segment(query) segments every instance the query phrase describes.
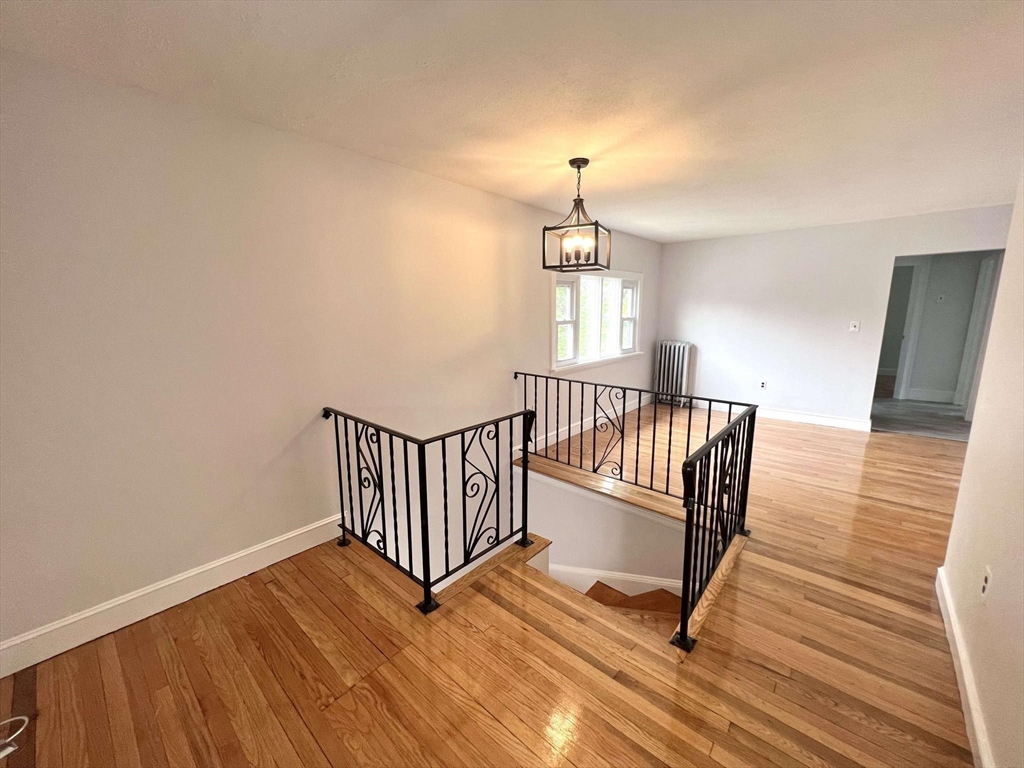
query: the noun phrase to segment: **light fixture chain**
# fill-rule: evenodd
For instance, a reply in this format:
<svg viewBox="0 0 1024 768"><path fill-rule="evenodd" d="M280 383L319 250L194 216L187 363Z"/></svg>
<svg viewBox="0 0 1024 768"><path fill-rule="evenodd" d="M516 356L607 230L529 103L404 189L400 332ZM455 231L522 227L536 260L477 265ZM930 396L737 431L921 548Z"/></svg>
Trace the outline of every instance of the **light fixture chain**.
<svg viewBox="0 0 1024 768"><path fill-rule="evenodd" d="M581 169L577 166L577 198L581 197L580 196L581 178Z"/></svg>

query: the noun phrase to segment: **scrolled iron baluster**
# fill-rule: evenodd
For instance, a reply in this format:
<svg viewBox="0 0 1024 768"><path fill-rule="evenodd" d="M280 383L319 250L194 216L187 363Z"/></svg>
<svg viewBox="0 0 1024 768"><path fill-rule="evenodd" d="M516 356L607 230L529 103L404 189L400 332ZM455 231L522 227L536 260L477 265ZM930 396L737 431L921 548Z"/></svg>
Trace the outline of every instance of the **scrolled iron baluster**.
<svg viewBox="0 0 1024 768"><path fill-rule="evenodd" d="M608 465L612 477L622 479L622 466L611 458L612 453L623 437L624 427L625 391L618 388L603 387L595 396L595 410L600 409L600 417L595 416L594 433L599 432L603 434L609 433L600 460L595 461L595 472L599 473L604 466ZM615 406L615 399L622 399L622 413L618 411ZM611 410L611 415L601 402L601 397L605 397Z"/></svg>
<svg viewBox="0 0 1024 768"><path fill-rule="evenodd" d="M487 525L491 509L495 506L499 477L496 461L496 454L493 458L487 448L488 440L497 448L498 426L494 423L474 429L462 452L462 460L464 477L463 492L464 503L468 501L475 501L476 506L466 540L465 551L465 560L472 559L482 540L489 546L497 542L497 525ZM466 472L466 467L472 468L470 472Z"/></svg>
<svg viewBox="0 0 1024 768"><path fill-rule="evenodd" d="M380 430L364 425L362 432L362 440L357 433L357 456L362 458L361 466L358 475L363 533L362 540L382 553L386 551L383 532L373 528L379 517L383 524L383 506L384 502L380 444ZM371 495L365 515L363 511L364 491L371 490Z"/></svg>

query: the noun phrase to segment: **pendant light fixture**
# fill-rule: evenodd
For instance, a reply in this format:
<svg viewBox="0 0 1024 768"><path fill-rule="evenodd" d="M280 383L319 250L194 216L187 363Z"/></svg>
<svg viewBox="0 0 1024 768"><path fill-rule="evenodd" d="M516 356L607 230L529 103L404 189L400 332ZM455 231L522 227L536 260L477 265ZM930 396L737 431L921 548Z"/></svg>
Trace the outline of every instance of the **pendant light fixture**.
<svg viewBox="0 0 1024 768"><path fill-rule="evenodd" d="M577 193L571 213L559 224L543 228L543 269L565 272L603 271L610 269L611 232L590 217L583 206L584 200L580 195L581 171L590 164L588 158L574 158L569 161L570 167L575 168L577 173Z"/></svg>

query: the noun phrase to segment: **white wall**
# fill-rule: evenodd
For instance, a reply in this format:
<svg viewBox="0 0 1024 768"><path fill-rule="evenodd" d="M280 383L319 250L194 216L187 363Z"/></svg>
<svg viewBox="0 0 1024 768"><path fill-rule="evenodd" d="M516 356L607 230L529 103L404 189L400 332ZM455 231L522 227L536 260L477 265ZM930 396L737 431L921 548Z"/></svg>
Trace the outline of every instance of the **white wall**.
<svg viewBox="0 0 1024 768"><path fill-rule="evenodd" d="M561 216L256 125L171 103L143 92L113 87L4 52L0 77L0 327L0 640L12 637L338 513L332 428L318 416L322 405L332 405L423 437L514 410L513 369L547 371L549 360L549 275L539 267L540 228ZM615 232L615 264L658 283L660 245ZM585 372L597 379L648 386L651 354ZM649 290L643 312L648 353L657 335L657 290Z"/></svg>
<svg viewBox="0 0 1024 768"><path fill-rule="evenodd" d="M962 478L945 561L940 571L939 590L957 656L963 703L973 726L971 737L983 766L1024 766L1024 382L1024 208L1024 180L1022 176L1000 278ZM991 572L991 581L983 596L981 589L987 566Z"/></svg>
<svg viewBox="0 0 1024 768"><path fill-rule="evenodd" d="M862 429L868 426L890 282L895 256L1003 248L1012 207L1002 206L868 222L665 245L662 269L660 335L696 343L695 394L763 404L766 415L785 416ZM852 334L847 328L853 319L861 322L861 332ZM758 388L761 381L768 381L766 390Z"/></svg>
<svg viewBox="0 0 1024 768"><path fill-rule="evenodd" d="M879 374L896 375L901 351L913 273L912 267L901 267L897 265L893 270L890 286L883 332L883 336L879 360Z"/></svg>
<svg viewBox="0 0 1024 768"><path fill-rule="evenodd" d="M980 254L949 253L931 257L920 329L917 341L908 395L910 399L952 403L956 391L968 328L973 307L981 257L992 254L984 252Z"/></svg>
<svg viewBox="0 0 1024 768"><path fill-rule="evenodd" d="M635 594L652 589L665 588L681 594L682 556L685 539L685 524L591 491L532 472L530 476L530 529L552 541L549 558L550 575L583 593L599 580L628 594Z"/></svg>

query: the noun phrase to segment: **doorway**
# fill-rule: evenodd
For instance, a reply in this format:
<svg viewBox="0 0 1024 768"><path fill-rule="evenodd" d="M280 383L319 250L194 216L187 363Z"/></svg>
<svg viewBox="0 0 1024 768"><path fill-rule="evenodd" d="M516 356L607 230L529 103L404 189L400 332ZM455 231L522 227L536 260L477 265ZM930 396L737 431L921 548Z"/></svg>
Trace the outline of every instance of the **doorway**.
<svg viewBox="0 0 1024 768"><path fill-rule="evenodd" d="M896 432L963 441L968 439L975 395L984 354L1002 251L986 251L905 257L895 259L879 358L872 414L872 431Z"/></svg>
<svg viewBox="0 0 1024 768"><path fill-rule="evenodd" d="M895 265L893 271L876 381L875 398L889 399L895 397L896 382L905 334L906 318L910 300L914 266L910 265Z"/></svg>

